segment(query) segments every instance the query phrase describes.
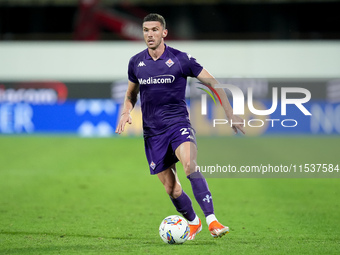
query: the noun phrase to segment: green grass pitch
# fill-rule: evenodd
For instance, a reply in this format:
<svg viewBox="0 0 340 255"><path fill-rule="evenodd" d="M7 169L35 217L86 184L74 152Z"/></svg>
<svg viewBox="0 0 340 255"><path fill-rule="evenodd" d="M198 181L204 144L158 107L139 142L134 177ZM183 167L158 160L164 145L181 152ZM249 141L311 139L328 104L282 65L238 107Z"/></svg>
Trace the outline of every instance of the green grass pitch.
<svg viewBox="0 0 340 255"><path fill-rule="evenodd" d="M208 180L214 200L216 214L220 221L230 227L230 233L222 238L212 239L205 223L202 232L193 240L177 246L164 244L158 234L158 227L164 217L173 214L177 214L157 177L150 176L144 153L142 138L94 138L88 139L64 136L0 136L0 254L265 254L340 254L340 178L209 178ZM230 137L224 138L226 160L233 164L259 164L261 159L273 164L288 163L340 163L339 154L340 137L291 136L287 137ZM179 176L183 187L193 200L194 207L200 217L204 219L202 213L193 197L190 186L184 175L182 168L178 166ZM205 151L203 141L199 151Z"/></svg>

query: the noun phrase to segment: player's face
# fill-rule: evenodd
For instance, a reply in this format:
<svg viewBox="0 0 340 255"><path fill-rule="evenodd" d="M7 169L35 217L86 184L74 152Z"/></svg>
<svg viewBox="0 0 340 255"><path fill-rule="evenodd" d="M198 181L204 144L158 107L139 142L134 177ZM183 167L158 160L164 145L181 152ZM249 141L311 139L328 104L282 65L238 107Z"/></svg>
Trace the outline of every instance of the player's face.
<svg viewBox="0 0 340 255"><path fill-rule="evenodd" d="M143 23L143 33L145 42L149 49L157 49L159 45L163 42L163 38L166 37L167 33L167 30L163 28L160 22L156 21L148 21Z"/></svg>

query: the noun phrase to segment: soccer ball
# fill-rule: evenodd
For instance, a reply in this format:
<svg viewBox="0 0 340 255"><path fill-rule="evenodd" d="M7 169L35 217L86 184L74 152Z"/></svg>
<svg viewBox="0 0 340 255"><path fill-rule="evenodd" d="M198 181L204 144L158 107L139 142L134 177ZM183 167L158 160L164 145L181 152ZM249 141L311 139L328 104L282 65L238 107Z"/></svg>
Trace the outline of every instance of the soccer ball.
<svg viewBox="0 0 340 255"><path fill-rule="evenodd" d="M188 223L183 217L176 215L173 215L166 217L161 223L159 227L159 234L161 238L165 243L172 244L181 244L185 242L188 238L189 237L190 229Z"/></svg>

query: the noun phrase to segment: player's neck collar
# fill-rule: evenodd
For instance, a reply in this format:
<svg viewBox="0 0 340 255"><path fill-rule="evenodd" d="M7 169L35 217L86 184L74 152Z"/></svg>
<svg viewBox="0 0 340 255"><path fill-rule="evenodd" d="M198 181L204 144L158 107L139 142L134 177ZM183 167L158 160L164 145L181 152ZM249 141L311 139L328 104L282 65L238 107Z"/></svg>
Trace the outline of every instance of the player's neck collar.
<svg viewBox="0 0 340 255"><path fill-rule="evenodd" d="M162 54L157 60L159 60L166 59L168 48L168 46L164 43L165 48L163 53ZM146 51L145 58L149 60L152 60L153 59L150 55L147 47Z"/></svg>

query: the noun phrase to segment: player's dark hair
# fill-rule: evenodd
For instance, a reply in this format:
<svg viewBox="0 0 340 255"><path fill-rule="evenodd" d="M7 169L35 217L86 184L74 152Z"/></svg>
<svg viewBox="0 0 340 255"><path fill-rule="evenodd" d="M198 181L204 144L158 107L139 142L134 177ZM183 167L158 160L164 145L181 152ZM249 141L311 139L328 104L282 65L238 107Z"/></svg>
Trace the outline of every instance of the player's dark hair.
<svg viewBox="0 0 340 255"><path fill-rule="evenodd" d="M163 27L163 29L166 29L166 22L163 16L159 14L155 13L152 13L148 14L148 15L144 17L143 22L143 23L149 21L156 21L160 22L160 23Z"/></svg>

